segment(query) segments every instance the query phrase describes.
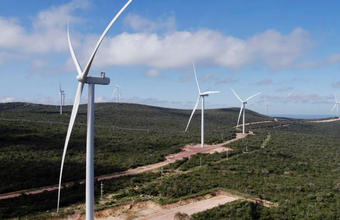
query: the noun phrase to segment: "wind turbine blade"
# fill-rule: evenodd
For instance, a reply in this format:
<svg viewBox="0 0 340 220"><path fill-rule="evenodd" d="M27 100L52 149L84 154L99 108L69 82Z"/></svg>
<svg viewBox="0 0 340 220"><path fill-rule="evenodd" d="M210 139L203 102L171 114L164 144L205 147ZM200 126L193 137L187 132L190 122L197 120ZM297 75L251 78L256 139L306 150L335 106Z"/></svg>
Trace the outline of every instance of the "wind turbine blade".
<svg viewBox="0 0 340 220"><path fill-rule="evenodd" d="M336 103L331 110L332 113L333 111L337 105L337 103Z"/></svg>
<svg viewBox="0 0 340 220"><path fill-rule="evenodd" d="M115 92L116 94L117 88L115 88L112 94L112 97L113 99Z"/></svg>
<svg viewBox="0 0 340 220"><path fill-rule="evenodd" d="M238 99L242 102L243 102L241 98L237 95L235 91L231 88L232 91Z"/></svg>
<svg viewBox="0 0 340 220"><path fill-rule="evenodd" d="M81 76L83 71L82 70L82 69L76 56L71 42L69 31L69 22L68 25L67 32L68 38L68 42L70 51L72 58L77 70L78 74L78 76Z"/></svg>
<svg viewBox="0 0 340 220"><path fill-rule="evenodd" d="M191 63L193 63L193 67L195 78L197 85L199 93L200 95L201 93L201 92L198 81L196 72L195 65L194 61Z"/></svg>
<svg viewBox="0 0 340 220"><path fill-rule="evenodd" d="M251 96L245 100L245 102L256 96L260 94L262 92L260 92L256 94Z"/></svg>
<svg viewBox="0 0 340 220"><path fill-rule="evenodd" d="M60 90L60 94L62 92L61 87L61 81L59 84Z"/></svg>
<svg viewBox="0 0 340 220"><path fill-rule="evenodd" d="M187 125L185 130L186 132L190 124L192 118L197 108L201 97L199 95L198 98L195 104L194 108L190 117Z"/></svg>
<svg viewBox="0 0 340 220"><path fill-rule="evenodd" d="M82 75L81 76L82 79L85 80L88 74L93 61L97 51L105 36L111 27L118 18L126 8L132 1L133 0L129 0L118 13L112 20L108 26L107 26L105 30L102 34L98 41L96 46L87 64Z"/></svg>
<svg viewBox="0 0 340 220"><path fill-rule="evenodd" d="M338 102L337 99L335 92L334 95L336 104Z"/></svg>
<svg viewBox="0 0 340 220"><path fill-rule="evenodd" d="M71 115L67 133L65 143L64 148L61 165L59 182L58 195L58 201L57 208L57 212L59 211L60 197L61 186L62 176L65 159L68 146L70 138L75 121L79 107L80 102L83 89L84 85L84 83L80 82L79 83L75 99Z"/></svg>
<svg viewBox="0 0 340 220"><path fill-rule="evenodd" d="M240 119L242 112L243 108L243 104L242 103L240 110L239 117L238 115L237 127L239 124Z"/></svg>

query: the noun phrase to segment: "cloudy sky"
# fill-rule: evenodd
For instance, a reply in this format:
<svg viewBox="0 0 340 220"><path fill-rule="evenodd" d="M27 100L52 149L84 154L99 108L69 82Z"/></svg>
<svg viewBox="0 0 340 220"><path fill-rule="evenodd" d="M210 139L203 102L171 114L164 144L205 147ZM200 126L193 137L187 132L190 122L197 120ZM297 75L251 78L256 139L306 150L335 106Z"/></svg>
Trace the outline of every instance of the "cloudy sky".
<svg viewBox="0 0 340 220"><path fill-rule="evenodd" d="M98 86L96 90L96 98L98 102L114 101L112 94L116 82L121 85L121 101L176 108L192 108L197 97L197 91L191 61L195 60L201 90L220 90L221 94L214 94L206 99L206 108L239 107L240 104L231 91L231 87L244 99L257 92L263 93L250 101L248 107L265 114L265 99L268 101L270 114L311 114L328 115L334 101L334 91L340 97L340 42L340 16L338 12L340 1L307 1L266 0L260 1L230 0L226 1L214 0L134 0L108 33L95 58L91 75L97 75L104 70L111 79L111 86ZM73 44L81 65L85 65L100 35L114 16L126 2L125 0L97 1L91 0L58 0L52 1L30 0L1 1L0 16L0 102L22 101L49 104L57 104L59 100L59 82L65 91L67 104L72 105L77 85L75 67L71 59L67 41L67 23L70 22L70 33ZM83 102L86 102L86 90L83 95Z"/></svg>

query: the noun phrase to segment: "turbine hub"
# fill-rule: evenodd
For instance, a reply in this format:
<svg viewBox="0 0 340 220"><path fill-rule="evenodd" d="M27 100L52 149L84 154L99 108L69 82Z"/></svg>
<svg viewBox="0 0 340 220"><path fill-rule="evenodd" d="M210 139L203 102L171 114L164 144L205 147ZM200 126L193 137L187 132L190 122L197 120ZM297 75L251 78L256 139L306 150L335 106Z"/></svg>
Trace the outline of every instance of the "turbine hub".
<svg viewBox="0 0 340 220"><path fill-rule="evenodd" d="M86 81L84 78L79 75L75 78L80 82L85 83Z"/></svg>

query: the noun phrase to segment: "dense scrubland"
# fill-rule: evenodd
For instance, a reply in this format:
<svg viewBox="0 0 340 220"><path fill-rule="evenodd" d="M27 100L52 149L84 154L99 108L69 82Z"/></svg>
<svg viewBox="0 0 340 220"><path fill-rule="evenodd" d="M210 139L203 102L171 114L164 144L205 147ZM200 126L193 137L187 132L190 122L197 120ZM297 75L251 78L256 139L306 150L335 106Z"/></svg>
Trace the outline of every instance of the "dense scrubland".
<svg viewBox="0 0 340 220"><path fill-rule="evenodd" d="M132 104L105 103L96 105L95 115L96 119L95 150L95 174L99 175L124 171L131 168L163 161L165 156L179 151L181 146L190 143L200 142L200 110L195 114L188 132L183 132L191 112L190 110L179 110ZM9 103L0 105L0 149L0 193L6 193L14 191L39 187L58 183L61 159L68 122L71 110L70 106L64 107L64 114L60 115L58 106L50 106L25 103ZM69 146L65 167L63 182L85 179L86 111L86 105L81 105ZM235 137L234 127L237 116L237 109L206 110L206 143L218 143ZM5 204L19 203L23 205L27 202L33 205L32 201L41 200L42 194L18 199L7 200ZM264 120L268 117L249 111L249 121ZM82 197L82 193L65 199L65 204L79 202ZM53 208L56 202L45 202L32 210L47 210L43 207ZM43 197L45 201L55 200L55 192L46 193ZM17 213L30 213L27 207ZM84 187L80 185L68 190L77 190ZM14 211L7 211L12 216L16 216ZM0 206L4 209L8 205Z"/></svg>
<svg viewBox="0 0 340 220"><path fill-rule="evenodd" d="M199 112L194 116L189 132L183 132L191 112L187 110L178 110L130 104L111 104L97 104L95 113L96 121L95 148L95 171L97 175L119 172L135 167L158 162L164 160L164 156L179 151L181 146L190 143L200 142L200 123ZM12 103L8 104L0 104L0 147L1 165L0 178L4 181L0 181L0 193L4 193L19 190L54 184L58 183L58 176L61 158L71 107L66 107L63 115L60 115L58 107L54 106L37 105L21 103ZM63 181L65 182L75 180L84 179L85 172L86 106L81 105L79 113L69 146ZM230 139L236 135L232 127L236 119L236 109L221 109L219 110L207 110L206 115L206 143L215 143ZM263 120L264 116L254 113L249 115L249 120ZM30 175L21 175L25 173Z"/></svg>
<svg viewBox="0 0 340 220"><path fill-rule="evenodd" d="M315 124L300 120L287 120L249 127L256 135L250 135L246 138L230 144L232 151L208 155L200 154L164 167L163 172L154 172L104 181L106 195L115 194L111 197L106 199L104 204L97 204L97 210L110 208L133 201L152 200L162 204L174 202L219 190L224 190L248 198L256 198L272 202L273 206L269 207L245 201L236 201L192 216L194 220L251 219L340 219L340 182L339 143L340 123L336 122ZM193 119L193 128L187 133L180 132L186 124L191 111L158 108L145 106L121 104L99 104L97 109L112 121L103 119L96 111L98 126L96 137L96 173L117 172L132 167L159 161L165 155L179 150L179 145L199 141L199 113ZM0 120L1 126L1 158L1 177L7 184L0 183L3 191L11 191L5 187L19 188L23 185L32 187L37 181L30 182L29 172L33 172L35 180L43 179L57 181L64 138L67 124L31 123L18 121L17 122ZM23 216L30 214L28 218L42 219L52 217L45 211L54 209L56 202L56 192L46 192L39 195L19 197L0 201L0 218ZM222 138L229 139L234 136L233 126L238 114L237 109L207 110L206 130L208 142L221 142ZM77 179L72 175L83 178L84 170L85 127L78 124L85 123L85 106L82 106L81 115L70 146L67 165L73 167L65 170L65 180ZM22 103L15 103L20 107L1 106L0 111L5 113L3 118L24 118L32 120L67 122L69 115L60 116L53 106L31 106L29 111L20 110ZM62 206L82 203L84 199L84 186L77 184L63 191ZM268 118L251 112L248 117L252 121L262 121ZM112 129L112 127L147 129L143 130ZM62 211L61 217L74 212L68 209ZM12 186L13 180L22 181L22 185ZM97 198L100 191L100 183L96 183ZM118 111L125 120L119 118ZM27 168L28 164L35 168ZM39 177L39 172L45 173Z"/></svg>

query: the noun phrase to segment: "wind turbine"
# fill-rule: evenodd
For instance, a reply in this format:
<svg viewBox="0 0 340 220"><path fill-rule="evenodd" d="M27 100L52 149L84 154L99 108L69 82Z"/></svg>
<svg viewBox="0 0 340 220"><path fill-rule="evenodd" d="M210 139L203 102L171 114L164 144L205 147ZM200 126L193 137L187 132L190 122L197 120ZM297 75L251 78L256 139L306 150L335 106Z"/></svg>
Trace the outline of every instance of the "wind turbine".
<svg viewBox="0 0 340 220"><path fill-rule="evenodd" d="M238 127L239 123L242 112L243 110L243 134L245 134L245 106L247 103L247 101L256 96L260 94L262 92L253 95L249 97L243 101L236 93L231 87L231 89L232 91L239 100L240 100L241 104L240 112L238 118L237 125Z"/></svg>
<svg viewBox="0 0 340 220"><path fill-rule="evenodd" d="M119 89L120 91L121 86L117 84L115 86L114 92L113 90L112 99L116 93L116 103L120 103L120 94L121 96Z"/></svg>
<svg viewBox="0 0 340 220"><path fill-rule="evenodd" d="M208 96L209 96L209 94L219 93L219 91L210 91L204 92L202 93L200 89L197 77L194 61L193 63L193 68L195 77L198 90L198 98L196 102L193 110L189 120L186 128L185 130L186 132L188 128L191 120L198 106L200 100L202 100L201 115L201 148L204 148L204 98Z"/></svg>
<svg viewBox="0 0 340 220"><path fill-rule="evenodd" d="M335 103L331 111L332 113L336 106L337 110L337 117L339 117L339 106L340 102L338 101L335 93L334 92L335 102Z"/></svg>
<svg viewBox="0 0 340 220"><path fill-rule="evenodd" d="M101 73L101 77L96 77L88 76L91 66L97 51L99 47L105 36L113 24L132 1L133 0L129 0L112 20L105 30L102 34L97 43L93 52L84 69L82 69L78 61L72 46L69 33L69 25L67 30L69 47L73 61L75 64L78 73L77 80L79 81L77 90L71 115L67 133L64 148L61 165L58 193L57 213L59 210L60 196L62 175L66 153L71 134L77 114L83 89L84 88L84 84L88 84L88 92L87 129L86 159L86 220L94 220L94 98L95 84L103 85L107 85L110 83L110 79L105 77L105 73L103 72Z"/></svg>
<svg viewBox="0 0 340 220"><path fill-rule="evenodd" d="M63 105L64 91L62 89L61 84L61 82L59 86L60 100L60 114L64 113L63 112Z"/></svg>
<svg viewBox="0 0 340 220"><path fill-rule="evenodd" d="M263 99L265 99L266 111L267 116L269 116L268 109L269 106L267 102L266 98Z"/></svg>

